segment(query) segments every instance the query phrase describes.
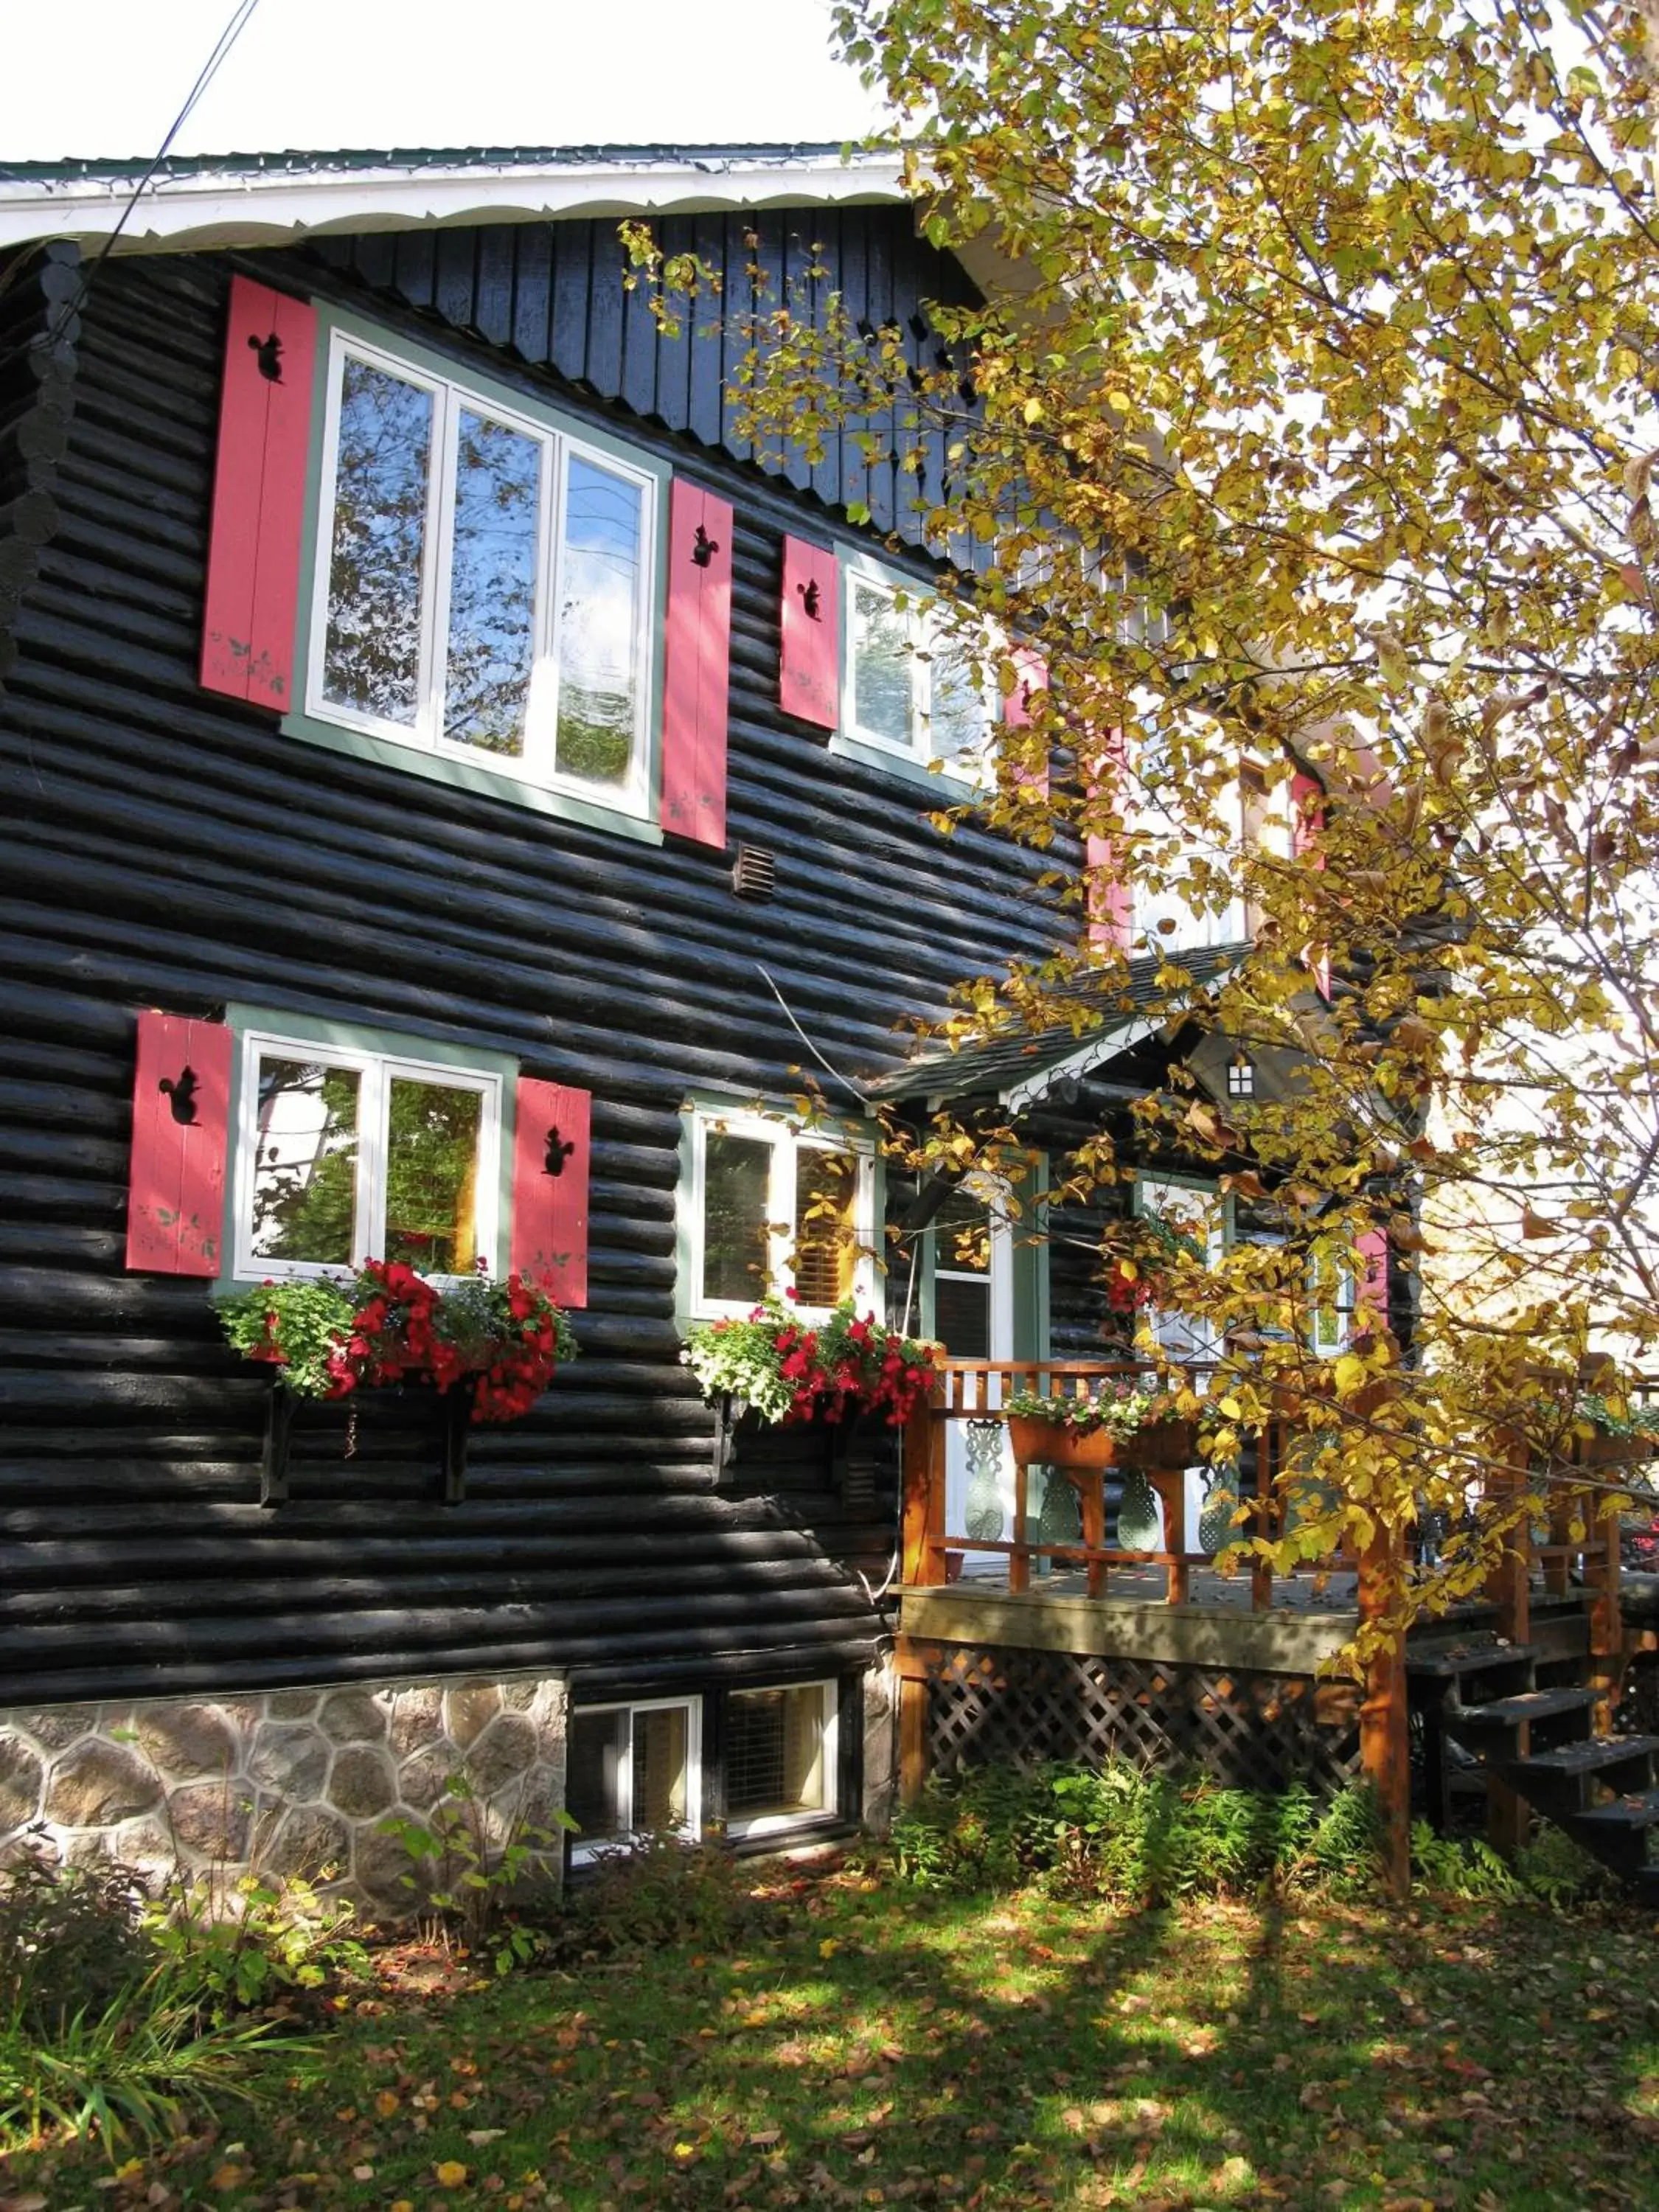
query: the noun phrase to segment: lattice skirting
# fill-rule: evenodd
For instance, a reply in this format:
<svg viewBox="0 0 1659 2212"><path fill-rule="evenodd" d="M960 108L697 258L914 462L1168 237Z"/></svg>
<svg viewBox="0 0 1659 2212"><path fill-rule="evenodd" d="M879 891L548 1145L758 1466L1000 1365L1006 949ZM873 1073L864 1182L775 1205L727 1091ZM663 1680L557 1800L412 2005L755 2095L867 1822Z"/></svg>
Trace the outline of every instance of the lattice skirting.
<svg viewBox="0 0 1659 2212"><path fill-rule="evenodd" d="M1358 1772L1357 1692L1352 1685L1308 1678L1025 1650L984 1650L933 1646L927 1650L927 1730L929 1771L945 1776L973 1765L1003 1764L1027 1771L1054 1759L1101 1763L1112 1756L1176 1771L1201 1771L1228 1786L1278 1792L1299 1781L1322 1796L1334 1793Z"/></svg>

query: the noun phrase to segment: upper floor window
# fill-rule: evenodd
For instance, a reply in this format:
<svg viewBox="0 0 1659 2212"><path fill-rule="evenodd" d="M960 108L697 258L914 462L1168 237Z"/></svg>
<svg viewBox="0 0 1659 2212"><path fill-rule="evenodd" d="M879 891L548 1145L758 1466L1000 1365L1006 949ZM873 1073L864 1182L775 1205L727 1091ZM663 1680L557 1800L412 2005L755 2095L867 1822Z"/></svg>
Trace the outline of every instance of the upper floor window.
<svg viewBox="0 0 1659 2212"><path fill-rule="evenodd" d="M936 761L962 777L977 777L997 714L985 640L951 618L947 609L921 594L918 586L858 565L848 574L846 662L843 732L854 739L925 764Z"/></svg>
<svg viewBox="0 0 1659 2212"><path fill-rule="evenodd" d="M404 1262L430 1276L464 1276L495 1261L501 1099L497 1075L252 1031L244 1037L235 1190L235 1273L240 1276L295 1279L355 1267L370 1256Z"/></svg>
<svg viewBox="0 0 1659 2212"><path fill-rule="evenodd" d="M804 1315L827 1313L847 1297L872 1301L874 1158L868 1149L825 1132L803 1129L782 1119L751 1114L699 1113L693 1119L689 1235L693 1309L697 1314L746 1313L769 1289L793 1291Z"/></svg>
<svg viewBox="0 0 1659 2212"><path fill-rule="evenodd" d="M656 485L653 476L438 374L336 331L331 349L307 709L313 717L641 813L646 811Z"/></svg>

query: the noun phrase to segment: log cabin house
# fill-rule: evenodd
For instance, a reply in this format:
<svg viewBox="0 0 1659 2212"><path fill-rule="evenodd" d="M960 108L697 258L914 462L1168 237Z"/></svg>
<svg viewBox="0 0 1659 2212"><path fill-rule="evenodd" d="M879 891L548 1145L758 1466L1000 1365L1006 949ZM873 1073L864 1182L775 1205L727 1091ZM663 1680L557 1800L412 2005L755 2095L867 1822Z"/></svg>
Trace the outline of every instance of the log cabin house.
<svg viewBox="0 0 1659 2212"><path fill-rule="evenodd" d="M917 1193L885 1169L870 1109L982 1096L1056 1153L1141 1093L1176 1048L1224 1099L1255 1074L1200 1030L1173 1041L1121 1012L1089 1038L914 1060L900 1020L943 1012L953 981L1049 949L1074 927L1041 855L969 827L941 842L930 759L993 744L1000 704L955 676L892 595L933 576L899 422L884 460L840 435L820 462L745 447L730 401L738 353L720 302L815 285L931 353L928 303L970 297L974 274L924 241L887 158L760 148L282 156L168 161L142 194L132 165L87 162L0 170L0 769L6 787L0 1011L0 1844L43 1821L63 1847L338 1873L374 1905L395 1907L405 1861L382 1821L428 1810L459 1771L493 1808L571 1808L580 1853L648 1826L765 1846L833 1837L883 1815L895 1784L900 1675L938 1763L1011 1744L1212 1753L1242 1729L1257 1748L1230 1774L1350 1771L1353 1711L1314 1694L1312 1669L1352 1617L1141 1625L1109 1632L1074 1603L1039 1631L1006 1570L1016 1476L997 1422L958 1419L939 1447L931 1574L896 1617L898 1452L792 1431L730 1437L679 1359L686 1322L749 1304L758 1247L811 1311L850 1290L981 1365L951 1407L995 1410L991 1367L1097 1359L1103 1308L1085 1217L1036 1238L993 1215L982 1249L949 1237L987 1201ZM270 1375L227 1350L210 1303L215 1291L392 1251L434 1274L523 1267L555 1285L581 1348L528 1419L477 1434L445 1491L418 1407L315 1408L277 1439ZM674 331L627 282L617 218L636 214L726 274ZM343 1149L353 1162L343 1210L291 1202ZM1060 1485L1019 1511L1060 1550L1077 1531ZM800 1111L809 1052L849 1077ZM1218 975L1241 925L1221 919L1194 959Z"/></svg>

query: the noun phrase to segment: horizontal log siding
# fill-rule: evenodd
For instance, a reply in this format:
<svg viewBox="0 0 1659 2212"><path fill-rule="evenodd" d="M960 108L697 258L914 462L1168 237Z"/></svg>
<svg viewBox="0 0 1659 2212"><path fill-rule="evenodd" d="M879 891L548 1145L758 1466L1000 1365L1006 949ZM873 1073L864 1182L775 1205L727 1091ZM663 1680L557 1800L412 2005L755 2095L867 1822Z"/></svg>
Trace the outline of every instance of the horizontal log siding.
<svg viewBox="0 0 1659 2212"><path fill-rule="evenodd" d="M730 835L776 854L778 895L765 907L735 899L725 856L679 844L656 850L283 739L264 714L198 689L195 674L228 263L205 257L110 264L98 276L78 343L77 408L55 489L59 520L15 619L19 657L0 708L0 803L9 827L0 894L0 1653L8 1703L543 1664L576 1668L579 1692L857 1666L881 1630L854 1566L884 1568L890 1540L890 1494L849 1512L821 1446L751 1452L715 1485L712 1419L677 1356L674 1202L681 1103L692 1088L793 1094L803 1048L756 969L758 955L834 1065L872 1072L902 1058L901 1014L940 1010L951 980L1016 952L1042 953L1057 926L1037 879L1045 863L970 831L940 842L913 788L829 757L823 739L777 712L778 596L787 494L713 458L707 477L736 501ZM583 1352L529 1420L476 1433L467 1500L444 1510L412 1430L368 1420L354 1461L301 1456L291 1503L264 1512L256 1502L264 1385L223 1348L199 1287L122 1272L134 1011L146 1003L207 1014L236 999L495 1049L594 1093L591 1309L575 1318ZM375 240L393 259L449 245ZM684 465L684 443L639 429Z"/></svg>

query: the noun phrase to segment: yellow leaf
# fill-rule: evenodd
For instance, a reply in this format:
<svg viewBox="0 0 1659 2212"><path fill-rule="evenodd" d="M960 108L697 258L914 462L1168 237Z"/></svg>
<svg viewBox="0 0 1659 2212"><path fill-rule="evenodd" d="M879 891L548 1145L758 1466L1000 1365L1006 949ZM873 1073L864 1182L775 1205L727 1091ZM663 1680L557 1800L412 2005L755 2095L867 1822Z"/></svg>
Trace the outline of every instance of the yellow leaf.
<svg viewBox="0 0 1659 2212"><path fill-rule="evenodd" d="M459 2187L467 2180L469 2170L465 2165L457 2160L444 2160L434 2166L434 2178L440 2185L446 2188Z"/></svg>
<svg viewBox="0 0 1659 2212"><path fill-rule="evenodd" d="M1026 398L1024 408L1024 421L1029 424L1034 424L1041 419L1044 411L1042 400L1035 396Z"/></svg>

